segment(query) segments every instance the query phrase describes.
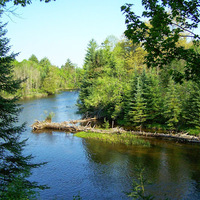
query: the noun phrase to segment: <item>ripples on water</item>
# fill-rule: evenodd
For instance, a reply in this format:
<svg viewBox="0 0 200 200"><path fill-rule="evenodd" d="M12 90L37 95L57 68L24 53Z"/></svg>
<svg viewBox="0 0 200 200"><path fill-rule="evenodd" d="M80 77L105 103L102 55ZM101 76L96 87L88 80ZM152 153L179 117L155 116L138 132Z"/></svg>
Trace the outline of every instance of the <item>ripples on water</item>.
<svg viewBox="0 0 200 200"><path fill-rule="evenodd" d="M61 132L49 132L37 134L31 132L30 125L36 120L42 120L45 118L44 110L55 112L56 116L52 120L57 122L80 119L80 115L76 114L77 108L75 105L78 96L78 92L65 92L46 98L23 101L24 110L20 116L20 122L27 121L27 130L23 133L22 138L29 138L25 152L27 154L34 154L34 162L49 162L45 166L35 169L30 179L34 181L38 181L41 184L47 184L51 189L40 192L40 199L73 199L73 195L79 195L84 199L94 200L111 199L115 200L122 199L130 199L122 192L130 191L132 180L136 175L138 167L144 167L146 172L145 177L153 184L146 187L147 191L156 196L156 199L164 199L165 195L171 199L188 199L195 200L200 199L200 146L196 145L182 144L153 139L150 139L151 147L139 147L119 145L112 145L92 140L87 140L75 137L73 134Z"/></svg>

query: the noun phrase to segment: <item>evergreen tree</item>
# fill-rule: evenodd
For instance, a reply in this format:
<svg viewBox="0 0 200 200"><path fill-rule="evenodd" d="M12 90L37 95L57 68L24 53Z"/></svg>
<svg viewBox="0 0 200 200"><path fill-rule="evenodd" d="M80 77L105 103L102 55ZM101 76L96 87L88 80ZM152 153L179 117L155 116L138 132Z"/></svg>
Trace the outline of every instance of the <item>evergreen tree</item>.
<svg viewBox="0 0 200 200"><path fill-rule="evenodd" d="M142 86L141 77L139 77L138 76L137 81L136 91L134 95L134 99L130 102L130 110L128 114L131 122L138 127L140 127L140 131L142 130L142 126L143 124L146 120L146 106L145 99L143 97L143 93Z"/></svg>
<svg viewBox="0 0 200 200"><path fill-rule="evenodd" d="M135 70L135 73L133 73L128 87L127 86L127 90L126 90L123 98L124 106L123 111L124 109L124 120L126 124L130 124L130 119L129 112L131 108L132 102L134 102L134 98L135 96L137 83L139 76L139 75Z"/></svg>
<svg viewBox="0 0 200 200"><path fill-rule="evenodd" d="M151 71L147 73L146 70L143 70L143 72L141 76L142 85L143 89L143 96L145 100L146 104L146 110L147 120L148 124L158 123L162 123L162 118L161 114L163 105L162 107L161 91L159 83L159 77L154 73L156 72Z"/></svg>
<svg viewBox="0 0 200 200"><path fill-rule="evenodd" d="M198 84L194 84L193 86L193 90L192 90L190 95L188 99L187 99L185 104L183 113L183 117L185 120L185 122L188 126L193 127L200 129L200 89Z"/></svg>
<svg viewBox="0 0 200 200"><path fill-rule="evenodd" d="M29 59L29 61L32 61L38 64L39 62L39 61L35 55L33 53Z"/></svg>
<svg viewBox="0 0 200 200"><path fill-rule="evenodd" d="M95 61L95 57L98 45L97 44L95 40L93 38L91 41L90 40L87 48L87 52L85 58L84 64L84 68L87 72L87 73L90 77L88 78L92 78L94 74Z"/></svg>
<svg viewBox="0 0 200 200"><path fill-rule="evenodd" d="M170 130L174 130L178 128L179 127L177 127L180 120L181 106L180 101L178 97L178 94L175 83L172 79L170 79L165 98L164 107L164 113L166 120L167 125Z"/></svg>
<svg viewBox="0 0 200 200"><path fill-rule="evenodd" d="M83 77L81 83L79 97L77 103L79 104L77 104L79 108L79 112L86 115L86 116L90 115L89 116L93 115L93 110L90 105L85 102L88 97L89 97L91 89L95 76L95 55L98 47L96 42L92 39L89 43L87 50L87 52L85 58L85 62L83 68Z"/></svg>
<svg viewBox="0 0 200 200"><path fill-rule="evenodd" d="M20 141L20 134L24 131L25 125L17 126L16 124L18 121L18 115L22 108L15 102L19 99L16 97L8 99L4 97L4 93L13 94L20 88L21 80L13 80L13 67L11 64L15 58L16 54L9 54L10 47L8 46L9 40L5 36L6 32L5 27L1 22L0 27L0 189L0 199L24 199L31 198L35 193L33 189L36 188L44 188L37 185L37 183L30 182L27 178L31 173L31 169L41 165L33 164L31 162L31 156L23 156L23 149L25 145L25 141Z"/></svg>

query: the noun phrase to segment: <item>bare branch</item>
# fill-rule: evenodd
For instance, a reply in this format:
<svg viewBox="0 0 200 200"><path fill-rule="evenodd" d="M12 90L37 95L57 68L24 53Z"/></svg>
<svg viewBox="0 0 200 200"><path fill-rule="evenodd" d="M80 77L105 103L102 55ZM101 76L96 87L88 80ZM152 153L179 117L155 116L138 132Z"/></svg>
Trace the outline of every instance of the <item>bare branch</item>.
<svg viewBox="0 0 200 200"><path fill-rule="evenodd" d="M22 18L21 15L16 12L17 10L17 8L13 6L13 7L8 8L4 8L2 11L2 13L6 15L13 23L14 21L14 19L13 21L12 16L19 18L23 19Z"/></svg>

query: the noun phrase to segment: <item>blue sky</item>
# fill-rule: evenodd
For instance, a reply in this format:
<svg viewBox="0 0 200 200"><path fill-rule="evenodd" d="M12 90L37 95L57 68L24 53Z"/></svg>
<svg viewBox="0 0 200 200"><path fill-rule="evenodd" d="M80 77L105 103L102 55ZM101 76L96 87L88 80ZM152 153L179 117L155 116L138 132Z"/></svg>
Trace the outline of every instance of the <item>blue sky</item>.
<svg viewBox="0 0 200 200"><path fill-rule="evenodd" d="M45 57L49 58L52 64L60 67L60 66L65 63L68 58L74 63L75 63L80 67L82 66L88 43L91 39L95 39L99 45L105 40L107 36L113 35L120 39L126 28L125 23L125 16L122 15L120 7L126 3L135 3L134 10L140 15L142 7L139 0L101 0L97 1L91 0L59 0L48 3L33 0L33 3L24 8L19 6L15 12L20 16L16 18L14 15L10 15L11 19L5 15L3 17L3 22L9 22L7 26L8 31L7 36L10 40L10 45L12 45L12 51L16 52L20 52L20 54L17 58L18 62L28 58L33 54L35 54L39 60Z"/></svg>

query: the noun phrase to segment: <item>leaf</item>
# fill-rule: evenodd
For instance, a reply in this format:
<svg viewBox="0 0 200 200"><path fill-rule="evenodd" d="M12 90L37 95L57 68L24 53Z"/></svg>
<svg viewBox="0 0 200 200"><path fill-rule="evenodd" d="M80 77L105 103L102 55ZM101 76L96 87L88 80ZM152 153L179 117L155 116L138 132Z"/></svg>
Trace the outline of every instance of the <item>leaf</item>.
<svg viewBox="0 0 200 200"><path fill-rule="evenodd" d="M121 6L121 11L124 11L126 8L125 4L124 6Z"/></svg>

